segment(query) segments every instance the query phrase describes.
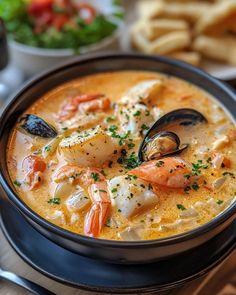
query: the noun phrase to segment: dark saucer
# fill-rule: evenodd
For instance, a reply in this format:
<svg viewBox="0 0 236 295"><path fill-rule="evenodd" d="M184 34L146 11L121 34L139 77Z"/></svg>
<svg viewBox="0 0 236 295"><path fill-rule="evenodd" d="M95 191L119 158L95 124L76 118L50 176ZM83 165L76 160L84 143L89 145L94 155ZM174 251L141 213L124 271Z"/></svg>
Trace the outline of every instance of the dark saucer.
<svg viewBox="0 0 236 295"><path fill-rule="evenodd" d="M1 212L0 224L3 231L10 244L21 257L34 268L43 274L57 281L80 288L93 291L117 293L132 293L151 292L160 290L164 290L175 287L199 277L205 274L226 258L236 246L236 221L222 233L211 240L205 245L199 247L193 251L187 252L183 255L153 264L139 265L118 265L105 263L80 256L69 251L57 245L50 241L33 229L16 209L5 199L0 199L0 214Z"/></svg>

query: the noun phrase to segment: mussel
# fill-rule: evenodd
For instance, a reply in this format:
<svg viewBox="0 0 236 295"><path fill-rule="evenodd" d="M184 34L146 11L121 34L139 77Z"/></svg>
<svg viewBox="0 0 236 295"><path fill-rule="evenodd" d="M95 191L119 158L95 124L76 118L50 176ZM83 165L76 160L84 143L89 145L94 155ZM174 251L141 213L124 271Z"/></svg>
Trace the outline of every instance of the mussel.
<svg viewBox="0 0 236 295"><path fill-rule="evenodd" d="M140 161L147 161L160 158L168 155L180 153L189 146L186 144L180 144L180 140L179 136L175 133L169 130L171 126L175 126L175 130L179 126L192 126L196 125L200 123L207 123L207 119L199 112L192 109L184 108L172 111L159 118L148 131L143 140L140 146L138 154Z"/></svg>
<svg viewBox="0 0 236 295"><path fill-rule="evenodd" d="M20 118L19 123L20 121L20 126L29 133L33 135L39 136L45 138L52 138L57 136L57 132L54 127L53 127L46 122L41 118L35 115L31 114L26 114L26 115Z"/></svg>

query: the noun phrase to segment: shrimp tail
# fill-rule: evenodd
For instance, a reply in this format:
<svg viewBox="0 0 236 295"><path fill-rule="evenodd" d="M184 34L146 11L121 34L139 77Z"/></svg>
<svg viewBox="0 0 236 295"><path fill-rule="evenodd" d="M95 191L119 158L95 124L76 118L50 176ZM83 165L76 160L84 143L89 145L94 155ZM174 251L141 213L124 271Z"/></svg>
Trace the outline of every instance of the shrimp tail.
<svg viewBox="0 0 236 295"><path fill-rule="evenodd" d="M91 208L87 214L85 218L84 229L84 233L88 236L93 237L97 237L100 233L110 213L111 206L111 202L107 190L107 184L104 180L100 182L92 184L89 188L89 192L91 200L93 204Z"/></svg>

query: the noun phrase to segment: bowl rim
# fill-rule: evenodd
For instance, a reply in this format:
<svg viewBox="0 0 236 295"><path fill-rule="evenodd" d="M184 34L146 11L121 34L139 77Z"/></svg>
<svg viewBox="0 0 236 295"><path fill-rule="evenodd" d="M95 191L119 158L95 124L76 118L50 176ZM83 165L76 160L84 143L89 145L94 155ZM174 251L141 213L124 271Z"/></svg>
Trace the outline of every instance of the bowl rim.
<svg viewBox="0 0 236 295"><path fill-rule="evenodd" d="M179 234L164 238L151 240L131 241L124 241L110 240L95 238L72 232L56 225L45 219L29 207L18 195L14 188L14 185L8 181L4 175L4 173L8 174L8 170L4 172L0 164L0 184L10 200L23 215L42 227L52 232L69 240L77 242L83 242L83 244L89 244L94 243L100 246L109 246L115 248L121 247L122 246L130 248L141 248L153 246L162 246L171 245L195 238L202 234L210 231L222 224L236 213L236 201L218 215L208 222L191 230ZM201 77L206 79L222 89L230 98L236 102L236 94L232 88L219 80L218 80L202 70L184 62L168 57L153 55L147 55L138 53L128 52L121 53L119 52L102 52L104 53L94 54L94 53L77 57L59 66L55 67L40 74L28 81L22 88L12 95L8 103L3 110L0 117L0 137L3 132L4 126L2 122L8 117L8 113L23 93L27 91L43 80L46 80L48 76L52 76L56 73L70 68L76 65L89 63L101 60L128 59L134 59L147 60L155 62L160 62L172 66L176 66L188 71L196 74ZM4 160L6 163L6 156Z"/></svg>

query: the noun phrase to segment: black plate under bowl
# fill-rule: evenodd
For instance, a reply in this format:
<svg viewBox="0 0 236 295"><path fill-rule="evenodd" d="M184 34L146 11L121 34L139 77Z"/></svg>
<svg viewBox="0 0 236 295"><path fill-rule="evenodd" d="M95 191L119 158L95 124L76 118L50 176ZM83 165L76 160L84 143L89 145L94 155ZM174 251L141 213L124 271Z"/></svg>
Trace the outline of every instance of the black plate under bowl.
<svg viewBox="0 0 236 295"><path fill-rule="evenodd" d="M193 250L169 259L151 264L133 265L122 265L105 263L78 255L67 250L55 244L43 236L33 228L19 212L4 198L0 198L0 225L6 237L11 245L21 258L38 271L47 276L62 283L71 285L80 288L92 291L119 293L135 293L161 291L180 286L181 285L205 274L226 258L236 246L236 222L234 222L225 230L205 244Z"/></svg>

